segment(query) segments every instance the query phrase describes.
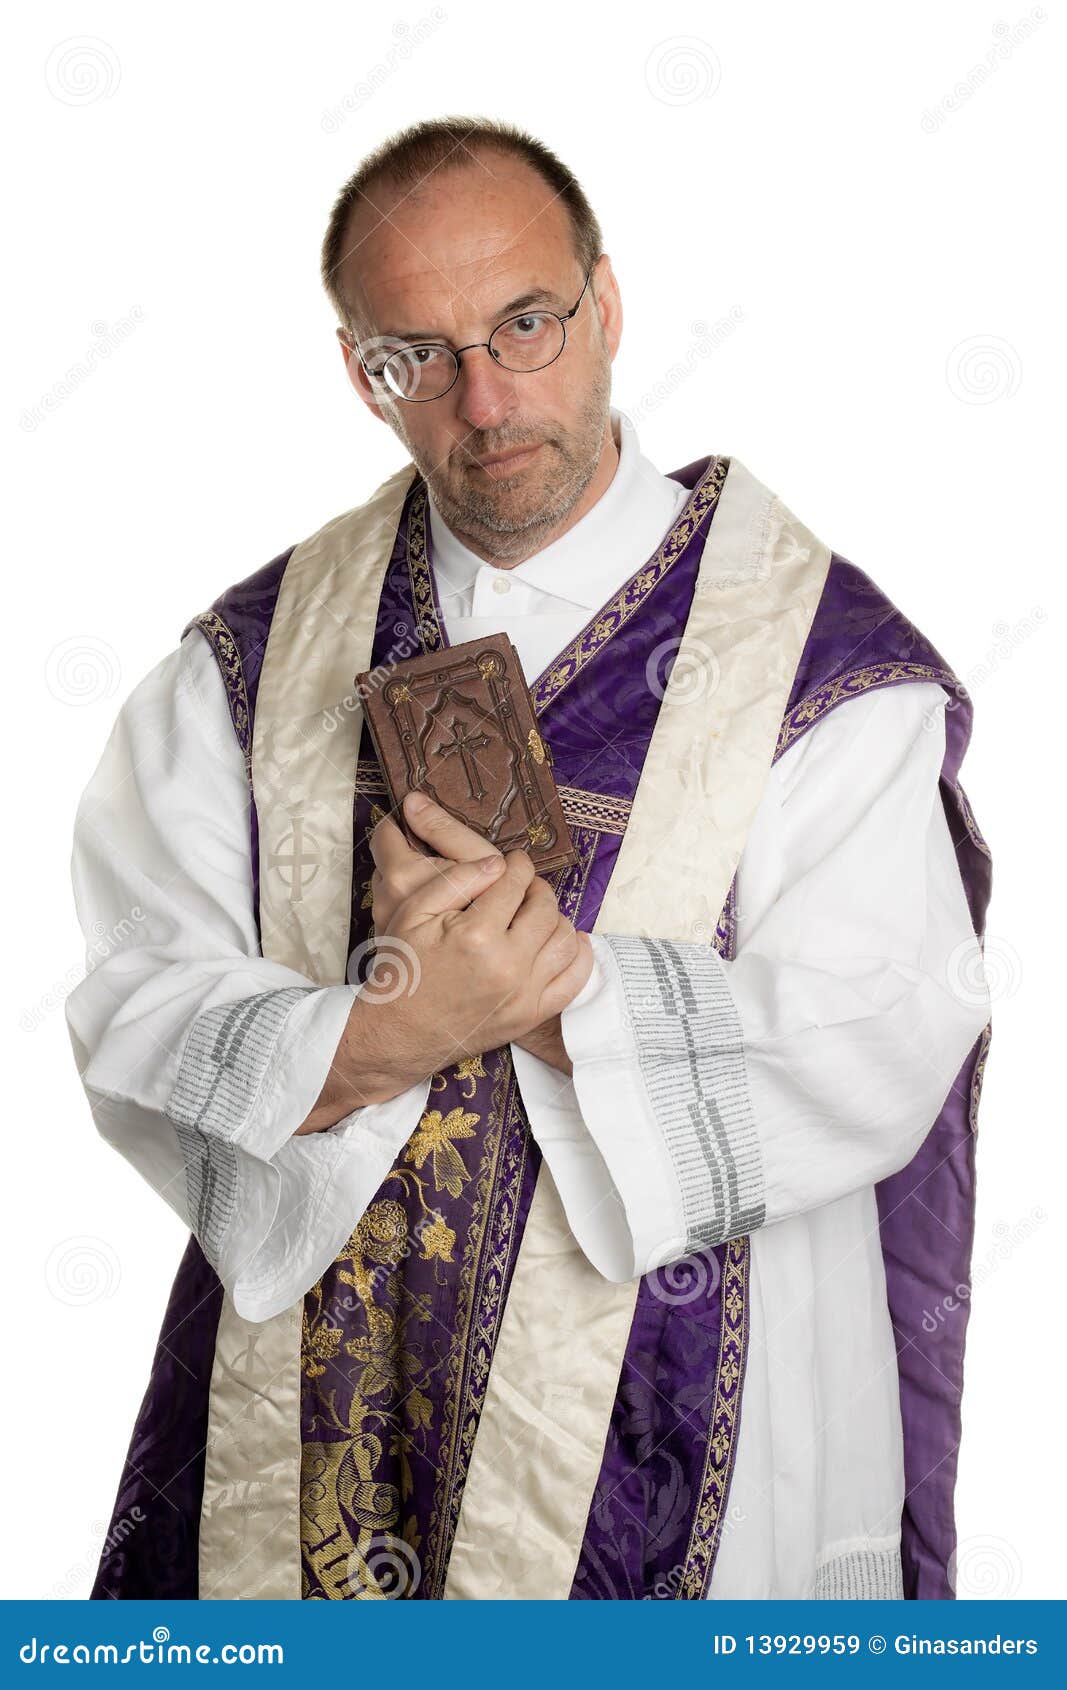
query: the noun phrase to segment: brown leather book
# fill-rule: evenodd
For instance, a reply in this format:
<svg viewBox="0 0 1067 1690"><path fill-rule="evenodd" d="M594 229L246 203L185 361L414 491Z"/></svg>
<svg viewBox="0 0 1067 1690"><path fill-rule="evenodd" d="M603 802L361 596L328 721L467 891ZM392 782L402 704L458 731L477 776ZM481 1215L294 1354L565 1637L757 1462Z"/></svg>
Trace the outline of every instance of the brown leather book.
<svg viewBox="0 0 1067 1690"><path fill-rule="evenodd" d="M429 848L408 828L399 804L408 790L421 790L504 852L520 848L528 850L539 873L546 873L577 861L552 773L549 751L540 735L518 655L509 637L501 633L400 662L388 670L359 673L354 679L398 824L414 847L425 852Z"/></svg>

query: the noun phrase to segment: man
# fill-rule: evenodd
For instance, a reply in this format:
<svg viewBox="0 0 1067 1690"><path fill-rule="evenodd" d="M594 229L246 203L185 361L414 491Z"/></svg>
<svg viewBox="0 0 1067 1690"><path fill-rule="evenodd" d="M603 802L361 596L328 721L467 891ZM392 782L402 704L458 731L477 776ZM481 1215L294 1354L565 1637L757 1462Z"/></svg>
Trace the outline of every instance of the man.
<svg viewBox="0 0 1067 1690"><path fill-rule="evenodd" d="M402 441L410 460L368 500L223 593L128 699L78 813L73 873L85 932L137 910L133 933L67 1000L72 1039L97 1126L191 1227L94 1590L94 1597L501 1598L951 1597L965 1315L943 1300L967 1276L973 1227L975 1117L990 1025L980 943L990 885L989 856L958 781L971 704L940 656L862 571L824 546L738 460L714 455L662 476L610 399L610 368L622 334L620 293L589 201L553 153L511 126L457 119L415 126L372 154L338 197L322 253L347 372L360 398ZM539 878L524 851L503 855L437 804L406 800L416 851L390 815L352 677L502 629L516 642L577 850L577 866Z"/></svg>

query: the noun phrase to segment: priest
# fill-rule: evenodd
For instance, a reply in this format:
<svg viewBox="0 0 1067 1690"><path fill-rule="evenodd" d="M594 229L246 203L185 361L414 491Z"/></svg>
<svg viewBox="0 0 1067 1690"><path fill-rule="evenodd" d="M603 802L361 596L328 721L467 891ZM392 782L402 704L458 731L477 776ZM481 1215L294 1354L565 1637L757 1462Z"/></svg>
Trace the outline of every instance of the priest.
<svg viewBox="0 0 1067 1690"><path fill-rule="evenodd" d="M372 153L338 196L322 252L346 371L361 401L403 442L407 461L367 499L220 594L127 699L78 811L72 873L82 927L128 934L67 999L72 1042L96 1126L190 1228L92 1594L97 1598L494 1599L950 1598L954 1593L954 1488L966 1315L935 1318L945 1287L967 1282L973 1229L977 1109L990 1028L981 954L991 861L958 778L971 727L970 699L942 657L867 575L820 540L736 458L713 454L661 475L609 394L621 326L620 292L587 196L549 148L510 125L451 118L417 125ZM353 677L501 630L517 645L578 858L546 878L431 802L405 801L416 850L391 815Z"/></svg>

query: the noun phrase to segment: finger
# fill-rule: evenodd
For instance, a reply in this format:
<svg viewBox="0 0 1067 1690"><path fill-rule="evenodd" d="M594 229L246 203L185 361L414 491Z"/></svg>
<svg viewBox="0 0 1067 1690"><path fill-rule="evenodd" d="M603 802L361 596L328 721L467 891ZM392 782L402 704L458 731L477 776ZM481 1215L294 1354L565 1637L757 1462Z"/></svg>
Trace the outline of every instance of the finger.
<svg viewBox="0 0 1067 1690"><path fill-rule="evenodd" d="M573 1001L586 984L592 972L594 959L591 945L586 934L579 932L576 936L579 942L577 954L571 962L547 982L542 990L539 1001L539 1016L542 1021L562 1013Z"/></svg>
<svg viewBox="0 0 1067 1690"><path fill-rule="evenodd" d="M510 925L510 932L522 942L529 944L536 951L553 934L562 920L554 894L545 880L535 876L528 887L522 903ZM566 927L571 928L568 921Z"/></svg>
<svg viewBox="0 0 1067 1690"><path fill-rule="evenodd" d="M531 984L535 990L546 984L558 973L572 962L578 953L579 944L577 933L568 919L557 915L557 920L544 937L531 962L530 973Z"/></svg>
<svg viewBox="0 0 1067 1690"><path fill-rule="evenodd" d="M520 849L508 853L503 857L504 869L470 907L459 920L475 928L481 927L487 931L498 931L508 927L522 903L535 871L527 853Z"/></svg>
<svg viewBox="0 0 1067 1690"><path fill-rule="evenodd" d="M489 854L502 855L494 845L482 835L454 817L445 809L422 793L413 792L406 795L403 804L405 818L415 833L428 844L437 855L457 861L469 861L484 857Z"/></svg>
<svg viewBox="0 0 1067 1690"><path fill-rule="evenodd" d="M388 879L398 871L408 866L423 865L427 859L411 847L397 823L388 816L384 816L371 831L369 841L372 857L376 865Z"/></svg>
<svg viewBox="0 0 1067 1690"><path fill-rule="evenodd" d="M494 880L502 878L505 871L505 859L499 852L472 862L434 861L432 872L422 883L405 896L397 907L395 917L401 924L416 923L429 917L462 910L483 896Z"/></svg>

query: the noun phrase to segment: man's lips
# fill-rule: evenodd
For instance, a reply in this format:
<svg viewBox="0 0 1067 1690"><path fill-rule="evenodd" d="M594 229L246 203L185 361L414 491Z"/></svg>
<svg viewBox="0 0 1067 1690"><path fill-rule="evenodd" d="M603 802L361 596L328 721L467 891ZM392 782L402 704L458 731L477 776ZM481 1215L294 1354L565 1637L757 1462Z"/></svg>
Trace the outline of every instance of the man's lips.
<svg viewBox="0 0 1067 1690"><path fill-rule="evenodd" d="M504 473L513 468L519 468L539 451L541 443L536 443L516 448L504 453L496 454L472 460L474 467L489 473Z"/></svg>

